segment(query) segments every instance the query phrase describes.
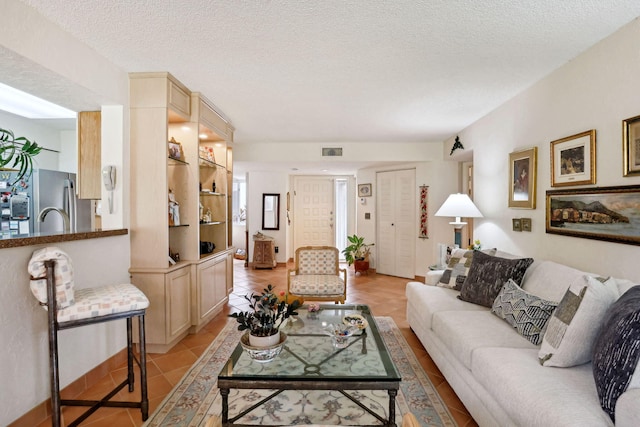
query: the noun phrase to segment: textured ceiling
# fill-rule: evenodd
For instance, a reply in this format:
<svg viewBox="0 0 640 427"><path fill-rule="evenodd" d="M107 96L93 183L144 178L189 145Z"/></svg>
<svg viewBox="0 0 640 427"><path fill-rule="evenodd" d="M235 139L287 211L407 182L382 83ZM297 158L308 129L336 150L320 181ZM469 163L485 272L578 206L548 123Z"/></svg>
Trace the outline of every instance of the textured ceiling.
<svg viewBox="0 0 640 427"><path fill-rule="evenodd" d="M399 141L443 141L640 15L639 0L542 0L528 1L506 0L479 1L467 0L268 1L154 0L22 0L126 71L169 71L191 89L205 94L236 125L235 143L270 141L319 142Z"/></svg>

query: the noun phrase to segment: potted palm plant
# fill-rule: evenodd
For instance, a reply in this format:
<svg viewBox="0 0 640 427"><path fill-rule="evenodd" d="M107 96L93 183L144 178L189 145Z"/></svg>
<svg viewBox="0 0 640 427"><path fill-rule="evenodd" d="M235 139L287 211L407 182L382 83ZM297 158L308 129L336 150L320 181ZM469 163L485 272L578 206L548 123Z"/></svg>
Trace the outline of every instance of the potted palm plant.
<svg viewBox="0 0 640 427"><path fill-rule="evenodd" d="M369 258L371 247L375 245L374 243L368 244L364 242L364 237L360 237L355 234L352 236L346 236L350 244L342 251L349 266L350 265L354 264L354 268L356 272L368 271L369 267Z"/></svg>
<svg viewBox="0 0 640 427"><path fill-rule="evenodd" d="M0 169L5 169L5 167L18 171L17 177L13 183L20 181L23 177L27 178L31 176L33 168L33 158L41 152L42 148L38 144L24 137L15 137L13 131L0 128Z"/></svg>
<svg viewBox="0 0 640 427"><path fill-rule="evenodd" d="M233 313L228 316L235 318L238 323L238 330L243 331L247 330L249 343L255 347L267 347L275 345L279 343L281 339L279 329L285 319L298 314L296 311L301 305L300 300L295 300L290 303L287 302L286 298L282 299L275 295L273 286L270 283L267 288L263 289L262 294L255 294L245 295L244 298L249 302L250 310L242 312Z"/></svg>

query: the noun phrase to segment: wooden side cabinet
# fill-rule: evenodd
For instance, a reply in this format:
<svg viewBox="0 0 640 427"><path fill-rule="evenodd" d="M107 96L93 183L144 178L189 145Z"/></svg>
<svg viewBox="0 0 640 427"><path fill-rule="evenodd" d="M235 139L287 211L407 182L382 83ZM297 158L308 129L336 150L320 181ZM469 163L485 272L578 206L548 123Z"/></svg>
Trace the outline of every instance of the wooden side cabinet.
<svg viewBox="0 0 640 427"><path fill-rule="evenodd" d="M274 240L254 240L253 263L253 269L262 268L272 268L276 267L275 246Z"/></svg>

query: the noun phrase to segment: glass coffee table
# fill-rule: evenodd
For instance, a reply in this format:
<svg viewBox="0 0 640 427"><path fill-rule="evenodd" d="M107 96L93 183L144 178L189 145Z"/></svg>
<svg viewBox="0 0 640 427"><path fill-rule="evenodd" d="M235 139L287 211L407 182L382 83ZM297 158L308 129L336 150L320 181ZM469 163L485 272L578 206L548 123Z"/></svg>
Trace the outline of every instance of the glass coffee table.
<svg viewBox="0 0 640 427"><path fill-rule="evenodd" d="M286 390L336 390L388 427L396 425L395 402L401 379L367 305L321 305L318 313L308 313L306 306L301 307L295 320L289 319L281 330L287 334L287 339L281 353L272 362L260 363L252 360L239 343L219 374L217 383L222 397L222 426L239 425L234 423L244 416ZM231 389L270 389L273 393L233 416L229 416L229 394ZM346 344L337 347L325 330L328 324L342 324L345 317L358 317L359 314L368 325L349 337ZM348 392L352 390L386 390L389 396L388 419L384 418L361 403Z"/></svg>

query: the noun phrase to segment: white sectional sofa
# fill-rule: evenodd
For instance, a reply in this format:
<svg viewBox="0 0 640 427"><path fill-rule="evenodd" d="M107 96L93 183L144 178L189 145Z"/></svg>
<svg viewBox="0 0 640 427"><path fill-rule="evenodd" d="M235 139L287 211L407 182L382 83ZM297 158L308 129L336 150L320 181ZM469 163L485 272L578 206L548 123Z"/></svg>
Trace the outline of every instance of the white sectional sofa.
<svg viewBox="0 0 640 427"><path fill-rule="evenodd" d="M447 380L480 426L580 426L607 426L614 425L608 414L601 407L590 362L566 368L542 366L539 357L540 345L535 345L517 332L511 325L491 312L490 308L457 299L459 291L435 285L444 271L428 272L426 283L410 282L406 285L407 321ZM527 270L521 283L522 289L546 300L560 302L572 282L585 277L586 273L551 261L535 261ZM616 426L640 426L640 388L630 388L618 400L615 409ZM615 285L618 296L637 284L624 280L615 280ZM635 386L640 387L640 369L633 375ZM499 251L496 256L507 258L516 257Z"/></svg>

